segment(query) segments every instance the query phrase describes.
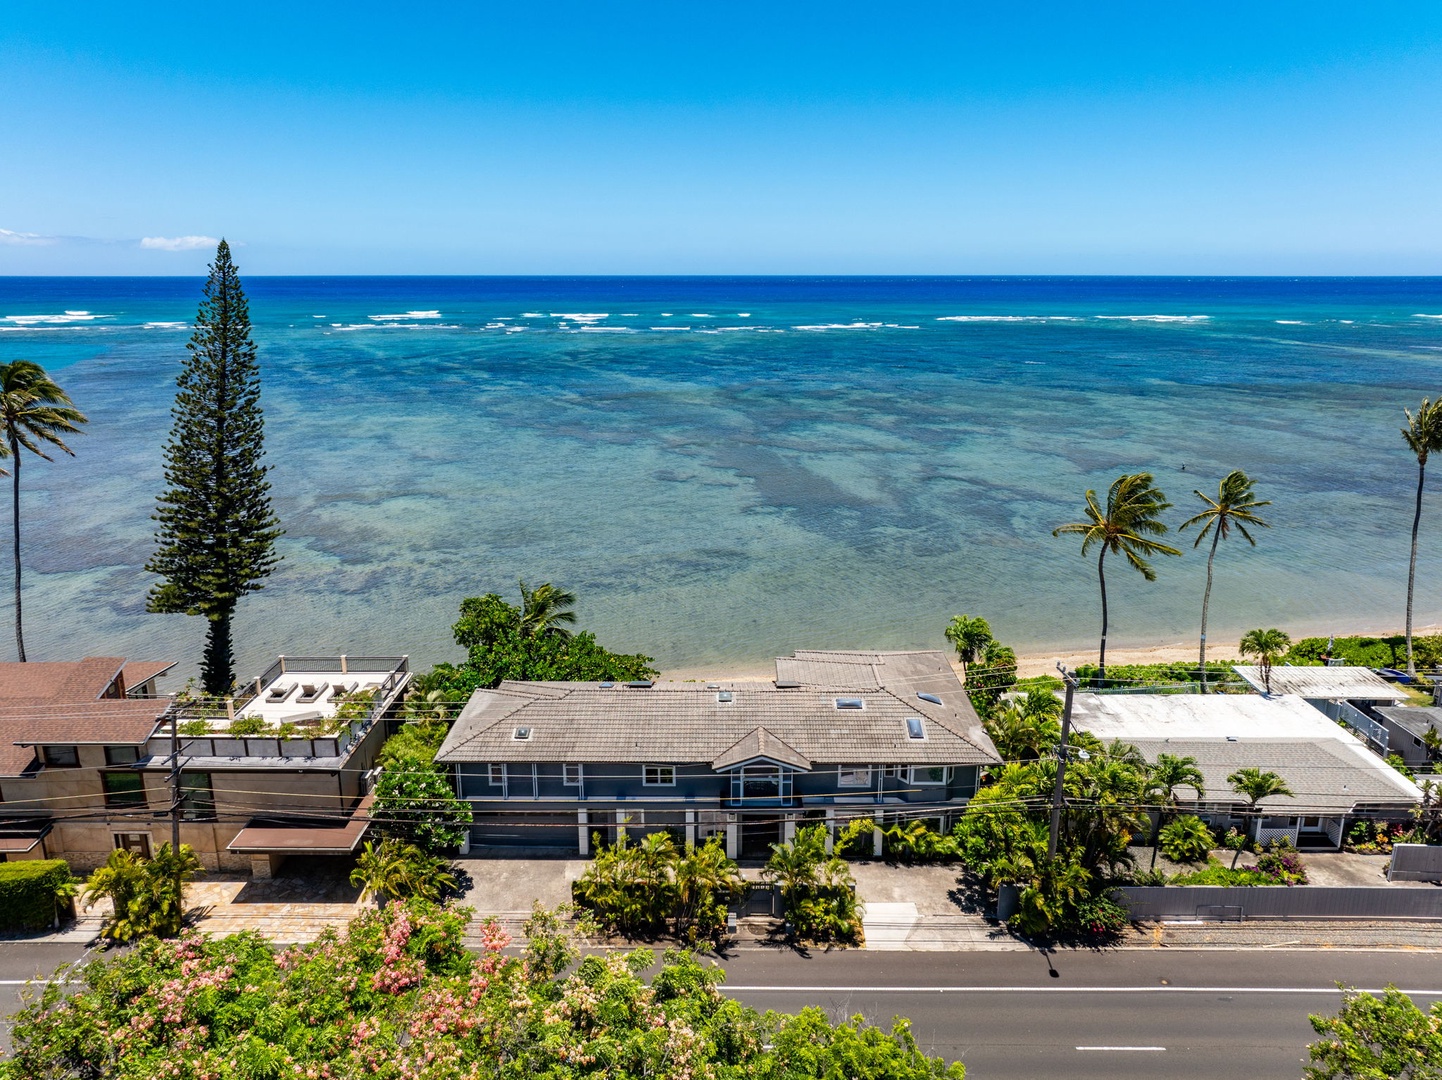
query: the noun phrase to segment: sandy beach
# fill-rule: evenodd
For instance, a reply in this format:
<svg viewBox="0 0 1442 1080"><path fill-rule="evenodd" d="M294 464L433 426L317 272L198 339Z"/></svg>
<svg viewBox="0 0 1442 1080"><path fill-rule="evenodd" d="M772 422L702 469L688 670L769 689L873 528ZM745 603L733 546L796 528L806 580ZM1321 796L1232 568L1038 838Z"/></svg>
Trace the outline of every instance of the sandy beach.
<svg viewBox="0 0 1442 1080"><path fill-rule="evenodd" d="M1191 639L1145 646L1122 647L1110 646L1108 652L1108 665L1150 664L1197 661L1198 641ZM1018 676L1023 678L1056 673L1058 663L1072 669L1082 664L1096 664L1097 652L1094 647L1081 650L1069 649L1032 652L1018 656ZM722 672L690 670L664 671L661 677L663 681L681 682L696 681L771 681L774 677L774 667L768 665ZM1238 640L1223 640L1209 643L1208 660L1239 661ZM1442 634L1442 623L1414 627L1414 637ZM1401 629L1376 632L1369 630L1356 632L1370 636L1384 637L1403 634ZM960 677L962 666L954 661L952 665ZM1293 634L1294 639L1305 635Z"/></svg>

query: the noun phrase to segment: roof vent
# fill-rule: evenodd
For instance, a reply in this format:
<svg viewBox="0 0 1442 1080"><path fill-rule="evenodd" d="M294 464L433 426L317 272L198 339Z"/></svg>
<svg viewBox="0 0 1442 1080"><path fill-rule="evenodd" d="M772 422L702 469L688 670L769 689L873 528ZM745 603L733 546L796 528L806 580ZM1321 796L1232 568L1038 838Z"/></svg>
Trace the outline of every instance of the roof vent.
<svg viewBox="0 0 1442 1080"><path fill-rule="evenodd" d="M834 701L835 708L840 711L857 711L864 710L864 701L860 698L836 698Z"/></svg>
<svg viewBox="0 0 1442 1080"><path fill-rule="evenodd" d="M532 727L523 726L517 727L513 730L513 739L517 741L526 741L530 739L532 734Z"/></svg>
<svg viewBox="0 0 1442 1080"><path fill-rule="evenodd" d="M1238 738L1234 736L1227 736L1225 741L1232 742L1237 742Z"/></svg>
<svg viewBox="0 0 1442 1080"><path fill-rule="evenodd" d="M918 699L940 705L944 704L939 696L933 694L922 692L917 692Z"/></svg>
<svg viewBox="0 0 1442 1080"><path fill-rule="evenodd" d="M731 703L734 699L734 695L732 691L728 690L723 690L717 692L717 703Z"/></svg>
<svg viewBox="0 0 1442 1080"><path fill-rule="evenodd" d="M706 689L711 690L719 690L720 688L718 683L706 683Z"/></svg>
<svg viewBox="0 0 1442 1080"><path fill-rule="evenodd" d="M643 689L652 687L654 681L650 680L636 680L625 683L625 687Z"/></svg>

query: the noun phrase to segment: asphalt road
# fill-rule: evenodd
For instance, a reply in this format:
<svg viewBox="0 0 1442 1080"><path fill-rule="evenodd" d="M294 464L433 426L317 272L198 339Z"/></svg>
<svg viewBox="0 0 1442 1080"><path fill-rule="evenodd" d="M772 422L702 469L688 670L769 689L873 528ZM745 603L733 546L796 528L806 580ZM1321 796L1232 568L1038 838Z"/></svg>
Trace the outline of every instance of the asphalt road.
<svg viewBox="0 0 1442 1080"><path fill-rule="evenodd" d="M1312 1038L1307 1013L1335 1011L1340 999L1337 983L1376 990L1394 982L1424 1004L1442 999L1442 973L1435 954L1392 951L1164 950L1103 953L889 953L843 952L802 957L789 952L745 951L725 960L728 992L754 1006L792 1012L810 1004L823 1007L834 1020L857 1013L885 1025L895 1016L909 1016L916 1038L929 1052L964 1061L970 1080L1035 1080L1048 1077L1096 1080L1298 1080ZM18 983L79 958L85 950L71 946L0 943L0 1011L7 1017L19 1007Z"/></svg>
<svg viewBox="0 0 1442 1080"><path fill-rule="evenodd" d="M857 1013L885 1025L896 1015L910 1018L914 1035L929 1052L965 1062L970 1080L1035 1080L1046 1076L1076 1080L1191 1080L1298 1080L1309 1044L1315 1037L1306 1014L1335 1011L1341 998L1335 983L1377 990L1393 982L1427 1004L1442 997L1442 980L1435 955L1386 951L1175 951L1095 953L841 953L806 959L742 952L726 963L729 991L752 1006L792 1012L808 1004L822 1006L834 1020Z"/></svg>

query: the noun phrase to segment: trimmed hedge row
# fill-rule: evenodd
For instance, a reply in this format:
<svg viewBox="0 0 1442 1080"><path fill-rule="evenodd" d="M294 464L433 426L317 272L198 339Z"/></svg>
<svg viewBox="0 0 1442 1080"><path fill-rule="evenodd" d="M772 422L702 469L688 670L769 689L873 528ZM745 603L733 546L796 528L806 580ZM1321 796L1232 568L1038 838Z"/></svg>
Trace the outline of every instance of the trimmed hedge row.
<svg viewBox="0 0 1442 1080"><path fill-rule="evenodd" d="M72 880L69 864L63 858L0 863L0 931L39 930L52 927L57 913L56 896L58 891Z"/></svg>

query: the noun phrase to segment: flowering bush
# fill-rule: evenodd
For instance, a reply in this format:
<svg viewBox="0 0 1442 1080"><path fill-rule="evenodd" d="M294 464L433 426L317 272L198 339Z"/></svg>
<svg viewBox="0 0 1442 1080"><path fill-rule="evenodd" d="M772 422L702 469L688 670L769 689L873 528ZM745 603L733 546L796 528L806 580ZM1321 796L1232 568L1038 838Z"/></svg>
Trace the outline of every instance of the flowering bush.
<svg viewBox="0 0 1442 1080"><path fill-rule="evenodd" d="M360 915L343 934L330 930L318 942L276 952L256 934L210 939L191 933L174 940L147 939L132 950L59 972L51 983L33 990L12 1031L12 1057L0 1063L0 1080L84 1076L139 1080L249 1080L263 1076L315 1080L460 1080L471 1077L562 1080L595 1076L711 1080L729 1077L873 1076L897 1080L962 1080L963 1067L923 1055L903 1021L888 1032L854 1019L833 1026L817 1008L792 1016L759 1013L721 994L722 972L687 953L667 953L649 986L640 975L656 962L650 950L585 958L568 974L534 956L507 957L507 937L493 924L483 925L478 955L463 947L466 913L415 901ZM537 928L550 935L556 930L542 919Z"/></svg>

